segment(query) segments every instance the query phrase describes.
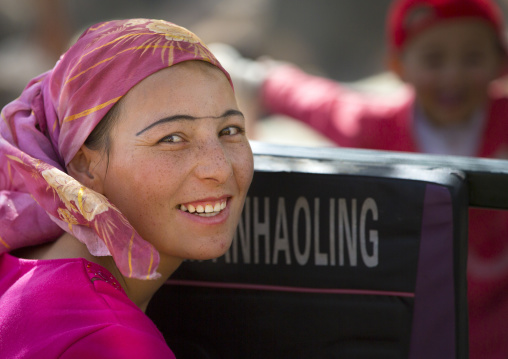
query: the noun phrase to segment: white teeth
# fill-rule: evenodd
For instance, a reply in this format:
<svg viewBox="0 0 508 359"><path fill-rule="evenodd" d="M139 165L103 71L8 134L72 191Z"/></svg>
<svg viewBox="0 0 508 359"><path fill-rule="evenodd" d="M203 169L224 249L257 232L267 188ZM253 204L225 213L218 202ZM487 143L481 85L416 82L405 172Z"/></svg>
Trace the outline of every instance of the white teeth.
<svg viewBox="0 0 508 359"><path fill-rule="evenodd" d="M216 215L226 208L227 204L226 200L220 202L216 202L215 205L207 204L203 207L203 205L196 205L196 206L189 204L186 206L181 204L179 209L183 211L187 211L190 213L195 213L196 215L205 216L207 217Z"/></svg>
<svg viewBox="0 0 508 359"><path fill-rule="evenodd" d="M211 213L207 213L199 214L199 216L204 217L211 217L215 216L219 214L218 212L213 212Z"/></svg>

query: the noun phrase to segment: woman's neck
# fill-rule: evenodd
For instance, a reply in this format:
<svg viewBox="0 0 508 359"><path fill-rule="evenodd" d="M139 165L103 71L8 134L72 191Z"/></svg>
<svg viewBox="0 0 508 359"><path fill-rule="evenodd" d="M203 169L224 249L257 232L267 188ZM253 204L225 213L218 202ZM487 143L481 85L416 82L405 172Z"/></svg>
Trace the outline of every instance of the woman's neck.
<svg viewBox="0 0 508 359"><path fill-rule="evenodd" d="M171 275L179 266L183 260L161 258L159 264L157 272L161 274L159 278L151 280L144 280L126 277L121 274L111 257L107 257L111 259L111 264L114 268L112 273L115 277L120 278L120 282L124 290L132 301L144 312L145 312L149 302L155 293L167 280ZM106 268L111 271L107 266Z"/></svg>
<svg viewBox="0 0 508 359"><path fill-rule="evenodd" d="M161 258L157 272L162 275L157 279L153 280L142 280L123 276L111 256L93 256L88 250L86 246L73 236L67 232L54 242L38 246L25 248L12 253L19 257L29 259L42 259L83 258L106 268L118 281L129 298L144 312L145 312L149 302L155 293L181 264L182 260L171 258Z"/></svg>

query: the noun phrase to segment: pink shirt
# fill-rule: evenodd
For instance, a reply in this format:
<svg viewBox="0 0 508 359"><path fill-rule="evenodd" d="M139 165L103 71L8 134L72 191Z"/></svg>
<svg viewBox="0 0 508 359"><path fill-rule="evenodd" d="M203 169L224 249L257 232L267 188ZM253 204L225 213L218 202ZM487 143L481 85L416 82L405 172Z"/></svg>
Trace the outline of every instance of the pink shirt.
<svg viewBox="0 0 508 359"><path fill-rule="evenodd" d="M175 358L161 334L154 324L127 296L116 280L105 268L81 258L71 259L39 260L24 260L5 253L0 256L0 353L3 358L60 358L65 359L94 358Z"/></svg>

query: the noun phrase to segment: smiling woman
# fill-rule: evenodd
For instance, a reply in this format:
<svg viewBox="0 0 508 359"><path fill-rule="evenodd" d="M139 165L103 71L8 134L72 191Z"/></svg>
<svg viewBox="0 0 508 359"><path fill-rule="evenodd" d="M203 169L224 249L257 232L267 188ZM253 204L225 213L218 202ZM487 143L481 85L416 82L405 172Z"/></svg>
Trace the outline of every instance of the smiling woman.
<svg viewBox="0 0 508 359"><path fill-rule="evenodd" d="M88 29L51 70L30 82L19 98L4 108L0 125L0 305L0 352L7 357L79 358L83 357L160 358L173 357L162 336L143 312L154 293L185 259L210 259L222 255L230 246L253 174L252 153L245 134L245 120L237 105L229 76L198 37L183 28L161 20L134 19L97 24Z"/></svg>

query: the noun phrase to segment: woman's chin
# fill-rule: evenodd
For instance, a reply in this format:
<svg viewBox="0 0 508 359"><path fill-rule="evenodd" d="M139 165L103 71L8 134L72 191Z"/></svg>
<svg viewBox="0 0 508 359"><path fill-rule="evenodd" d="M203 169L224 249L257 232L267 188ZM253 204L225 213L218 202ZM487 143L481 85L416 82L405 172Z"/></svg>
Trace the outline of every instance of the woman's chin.
<svg viewBox="0 0 508 359"><path fill-rule="evenodd" d="M189 259L200 260L210 260L218 258L224 255L229 249L231 245L232 241L222 241L206 248L200 249L199 253L197 253Z"/></svg>

